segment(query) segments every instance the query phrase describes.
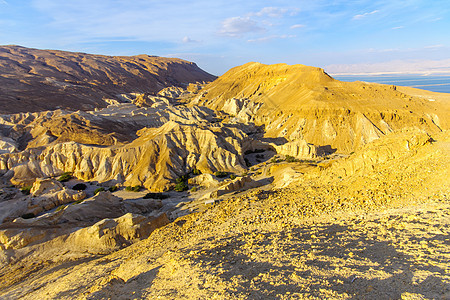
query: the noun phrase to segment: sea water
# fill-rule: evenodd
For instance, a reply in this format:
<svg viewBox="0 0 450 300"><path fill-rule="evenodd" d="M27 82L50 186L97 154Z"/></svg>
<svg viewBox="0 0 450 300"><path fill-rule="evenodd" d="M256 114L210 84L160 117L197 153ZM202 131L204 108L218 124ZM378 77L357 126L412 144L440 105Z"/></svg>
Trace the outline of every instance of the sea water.
<svg viewBox="0 0 450 300"><path fill-rule="evenodd" d="M431 91L436 92L446 93L450 93L450 74L443 75L439 75L403 74L399 74L397 75L332 75L332 77L338 80L345 81L361 81L378 83L401 86L407 86Z"/></svg>

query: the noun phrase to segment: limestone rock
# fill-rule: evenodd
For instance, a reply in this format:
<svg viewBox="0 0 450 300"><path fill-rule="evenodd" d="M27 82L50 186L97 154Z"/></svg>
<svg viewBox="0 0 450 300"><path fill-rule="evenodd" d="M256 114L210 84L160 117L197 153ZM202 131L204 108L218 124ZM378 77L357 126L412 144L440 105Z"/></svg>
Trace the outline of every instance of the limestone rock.
<svg viewBox="0 0 450 300"><path fill-rule="evenodd" d="M246 189L254 188L259 186L260 185L249 176L244 176L242 177L237 177L236 179L232 180L231 180L223 185L218 189L209 193L202 197L202 199L216 198L220 196L234 192L248 190Z"/></svg>
<svg viewBox="0 0 450 300"><path fill-rule="evenodd" d="M51 179L37 178L32 187L30 191L30 193L34 196L40 196L43 194L57 192L63 189L64 187L60 182L54 179Z"/></svg>
<svg viewBox="0 0 450 300"><path fill-rule="evenodd" d="M314 146L315 145L310 144L303 140L296 140L294 141L288 142L281 145L277 145L273 144L273 146L278 154L287 155L291 156L295 158L313 158L318 156L318 147Z"/></svg>
<svg viewBox="0 0 450 300"><path fill-rule="evenodd" d="M130 245L132 243L146 238L150 235L152 231L169 223L169 221L165 213L157 217L148 217L128 213L118 218L112 219L104 219L91 226L79 230L66 237L60 237L51 242L56 243L62 240L66 248L80 252L87 251L93 254L105 254Z"/></svg>
<svg viewBox="0 0 450 300"><path fill-rule="evenodd" d="M0 135L0 154L5 153L11 153L17 151L18 147L17 143L12 139L7 137L2 137L4 136Z"/></svg>
<svg viewBox="0 0 450 300"><path fill-rule="evenodd" d="M174 121L170 121L158 128L148 128L138 131L139 138L124 146L106 147L99 147L71 142L55 144L44 149L30 149L17 154L8 154L0 157L2 164L12 176L12 183L26 183L32 181L37 177L57 176L62 170L72 172L74 176L83 180L90 181L121 183L134 186L141 185L155 191L162 191L167 190L174 179L187 173L194 168L198 168L204 173L212 173L216 171L243 171L245 164L243 156L243 151L252 140L247 135L237 128L220 124L203 124L197 125L181 124Z"/></svg>
<svg viewBox="0 0 450 300"><path fill-rule="evenodd" d="M213 175L209 174L201 174L199 175L189 179L188 182L191 185L198 185L205 188L209 188L211 187L218 186L219 182Z"/></svg>

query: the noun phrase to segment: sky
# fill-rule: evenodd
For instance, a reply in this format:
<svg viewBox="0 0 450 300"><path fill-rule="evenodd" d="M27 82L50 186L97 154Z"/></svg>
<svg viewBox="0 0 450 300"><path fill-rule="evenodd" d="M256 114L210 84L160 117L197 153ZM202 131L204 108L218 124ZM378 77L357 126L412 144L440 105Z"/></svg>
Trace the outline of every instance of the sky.
<svg viewBox="0 0 450 300"><path fill-rule="evenodd" d="M0 0L0 45L12 44L41 49L53 49L110 55L133 55L144 54L182 58L194 62L203 69L215 75L221 75L231 68L252 61L268 64L281 63L310 65L324 68L329 73L416 72L450 71L450 0L357 0L353 1L331 0L300 0L296 1L278 0L267 1L203 0L186 1L166 0Z"/></svg>

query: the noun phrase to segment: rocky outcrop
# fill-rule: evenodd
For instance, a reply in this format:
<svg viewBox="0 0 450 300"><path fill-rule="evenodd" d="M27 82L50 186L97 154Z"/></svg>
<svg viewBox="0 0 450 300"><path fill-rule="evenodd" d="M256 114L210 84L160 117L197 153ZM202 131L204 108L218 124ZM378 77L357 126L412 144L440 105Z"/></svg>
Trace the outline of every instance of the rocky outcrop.
<svg viewBox="0 0 450 300"><path fill-rule="evenodd" d="M295 141L284 143L286 144L278 145L272 144L278 154L287 155L300 159L305 158L313 158L318 156L318 147L314 146L315 145L309 144L303 140L293 140Z"/></svg>
<svg viewBox="0 0 450 300"><path fill-rule="evenodd" d="M43 50L33 49L17 46L0 46L0 73L4 76L0 77L0 113L7 113L30 112L59 109L82 110L92 110L99 107L104 107L113 100L121 102L117 95L127 93L151 93L155 94L164 88L172 86L185 87L190 83L214 81L215 77L197 67L194 63L174 58L166 58L146 55L128 56L108 56L52 50Z"/></svg>
<svg viewBox="0 0 450 300"><path fill-rule="evenodd" d="M260 184L252 179L251 177L247 176L239 177L232 180L227 181L222 184L219 188L215 190L205 194L201 199L205 200L219 197L223 195L228 194L235 192L244 191L248 189L253 188L260 186Z"/></svg>
<svg viewBox="0 0 450 300"><path fill-rule="evenodd" d="M67 236L60 237L52 241L52 244L64 243L65 247L69 248L73 251L81 252L86 251L92 254L105 254L130 245L135 242L146 238L150 235L152 231L169 223L168 217L164 213L157 217L148 217L128 213L116 219L104 219L91 226L79 230Z"/></svg>
<svg viewBox="0 0 450 300"><path fill-rule="evenodd" d="M399 160L403 157L405 159L410 156L415 154L417 150L427 145L432 143L433 140L431 136L425 132L418 130L406 130L402 132L394 133L372 143L367 145L347 158L332 164L323 163L323 167L329 175L333 177L344 176L351 176L355 174L373 173L378 168L383 168L383 164L390 162L388 161Z"/></svg>
<svg viewBox="0 0 450 300"><path fill-rule="evenodd" d="M201 174L199 175L189 179L188 182L191 185L197 185L202 187L207 188L218 186L219 182L213 175L209 174Z"/></svg>
<svg viewBox="0 0 450 300"><path fill-rule="evenodd" d="M100 147L84 145L72 142L66 143L59 143L44 149L30 149L20 153L6 154L0 157L0 166L5 175L11 177L11 181L16 184L25 184L34 182L34 178L56 176L63 172L72 172L74 176L87 181L91 180L102 182L123 183L127 185L142 185L149 189L156 191L162 191L167 190L174 179L189 172L196 167L204 173L212 173L216 171L243 171L245 164L243 157L246 147L246 143L252 141L246 134L234 127L228 127L220 123L195 125L180 124L171 120L161 127L143 129L137 133L139 137L131 143L123 146L107 147Z"/></svg>
<svg viewBox="0 0 450 300"><path fill-rule="evenodd" d="M67 188L57 181L53 179L42 179L38 178L34 183L30 191L31 195L12 199L8 201L3 201L0 210L0 223L11 221L18 217L27 215L30 217L36 216L43 212L51 210L61 205L85 199L86 195L83 191L75 191Z"/></svg>
<svg viewBox="0 0 450 300"><path fill-rule="evenodd" d="M78 204L66 205L62 202L63 206L59 209L34 218L26 219L17 216L13 219L14 211L9 209L9 221L0 225L0 246L6 249L18 249L39 243L43 243L59 236L70 234L81 227L88 228L97 222L99 226L80 232L72 237L78 246L88 235L98 235L97 239L91 243L100 243L98 247L107 247L109 239L120 234L127 242L137 239L146 238L155 227L148 222L154 217L144 217L130 214L146 214L161 208L161 203L152 199L143 199L139 202L133 201L126 201L107 192L100 192L95 196ZM45 203L49 204L52 193L31 200L39 204L40 208L49 210L56 206L44 207ZM158 226L164 226L166 217L157 221ZM107 219L117 218L123 215L127 215L119 220L108 221ZM102 239L100 237L108 231L109 237ZM91 241L84 241L86 248ZM120 244L108 244L113 248ZM16 205L21 202L17 200ZM64 241L68 236L62 238Z"/></svg>

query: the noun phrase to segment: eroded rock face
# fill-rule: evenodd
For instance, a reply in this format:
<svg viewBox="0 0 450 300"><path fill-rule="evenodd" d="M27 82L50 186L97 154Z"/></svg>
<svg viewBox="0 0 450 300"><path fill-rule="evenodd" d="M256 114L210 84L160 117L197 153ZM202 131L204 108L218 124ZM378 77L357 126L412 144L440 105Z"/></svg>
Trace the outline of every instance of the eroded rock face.
<svg viewBox="0 0 450 300"><path fill-rule="evenodd" d="M201 174L199 175L189 179L188 182L191 185L197 185L206 188L208 188L216 186L220 183L219 182L213 175L209 174Z"/></svg>
<svg viewBox="0 0 450 300"><path fill-rule="evenodd" d="M56 180L52 179L37 178L32 187L30 191L30 193L34 196L40 196L43 194L57 192L63 189L64 187L61 183Z"/></svg>
<svg viewBox="0 0 450 300"><path fill-rule="evenodd" d="M87 251L92 254L105 254L130 245L132 243L147 238L152 231L169 223L168 217L164 213L157 217L147 217L140 215L135 215L128 213L118 218L112 219L104 219L91 226L79 230L65 237L60 237L51 242L55 243L62 242L73 250L80 252Z"/></svg>
<svg viewBox="0 0 450 300"><path fill-rule="evenodd" d="M356 173L362 174L372 172L376 170L377 166L392 160L397 160L401 157L407 157L416 153L417 149L424 147L428 144L432 143L432 139L430 135L425 132L415 129L417 130L407 130L387 136L382 139L367 145L349 157L333 164L328 165L324 165L324 167L331 176L350 176Z"/></svg>
<svg viewBox="0 0 450 300"><path fill-rule="evenodd" d="M166 87L173 86L185 87L188 83L205 82L213 81L216 77L200 69L193 63L179 59L167 58L145 55L129 56L108 56L52 50L43 50L33 49L17 46L1 46L0 51L0 72L4 75L0 79L0 85L2 89L0 93L0 113L7 113L30 112L59 109L84 110L90 110L101 107L106 107L107 102L102 99L119 100L118 94L137 92L142 93L146 92L155 94Z"/></svg>
<svg viewBox="0 0 450 300"><path fill-rule="evenodd" d="M108 192L100 192L92 198L86 200L81 203L62 206L60 210L49 212L34 218L26 219L19 217L12 218L13 212L9 211L11 221L0 224L0 245L7 249L18 249L39 243L43 243L59 236L69 234L81 227L88 228L73 236L75 245L83 243L88 248L89 241L81 241L91 235L98 235L93 244L97 243L106 249L109 242L103 242L117 235L122 236L114 246L110 247L121 246L119 240L131 242L135 239L146 238L155 227L148 222L154 217L145 217L141 215L159 209L162 204L152 199L143 199L139 202L127 201ZM35 207L28 208L27 212L34 211L39 212L51 210L55 204L62 205L74 201L65 202L55 197L68 190L65 189L59 192L46 194L47 197L33 198L28 203L36 203ZM164 216L157 223L162 227L165 223L164 218L168 219ZM103 239L100 237L108 231L108 237ZM73 195L84 196L84 192L80 192ZM98 226L91 228L96 222ZM67 236L61 239L66 240ZM108 220L118 218L118 220Z"/></svg>
<svg viewBox="0 0 450 300"><path fill-rule="evenodd" d="M34 183L30 191L31 195L27 196L17 197L10 200L2 202L0 210L0 222L6 222L11 221L18 217L26 215L30 216L36 216L43 212L51 210L61 205L85 199L87 195L82 191L76 191L66 188L59 182L53 179L46 179L38 178Z"/></svg>
<svg viewBox="0 0 450 300"><path fill-rule="evenodd" d="M28 183L38 177L56 176L65 171L72 172L77 178L102 182L123 183L127 185L142 185L152 190L159 191L167 190L172 180L196 168L206 173L212 173L216 171L243 171L245 164L243 156L247 141L251 140L239 129L225 126L219 123L196 126L171 121L158 128L147 128L138 132L139 137L131 143L123 146L105 147L88 146L72 142L56 144L44 149L30 149L17 154L9 154L0 158L7 169L2 170L10 175L13 183Z"/></svg>
<svg viewBox="0 0 450 300"><path fill-rule="evenodd" d="M422 129L431 134L436 133L449 128L449 118L448 97L436 97L436 101L430 102L425 98L406 91L402 92L394 86L359 82L341 82L332 78L321 69L300 65L289 66L285 64L267 65L256 63L249 63L230 70L213 82L205 86L193 101L192 105L203 105L236 116L240 116L242 121L250 120L258 126L264 126L265 137L274 138L284 137L288 142L302 140L319 147L328 146L342 153L349 153L391 132L413 127ZM245 111L250 111L249 118L244 117Z"/></svg>
<svg viewBox="0 0 450 300"><path fill-rule="evenodd" d="M297 140L280 145L273 145L273 146L278 154L287 155L291 156L295 158L313 158L319 156L318 147L314 146L315 145L309 144L303 140Z"/></svg>

